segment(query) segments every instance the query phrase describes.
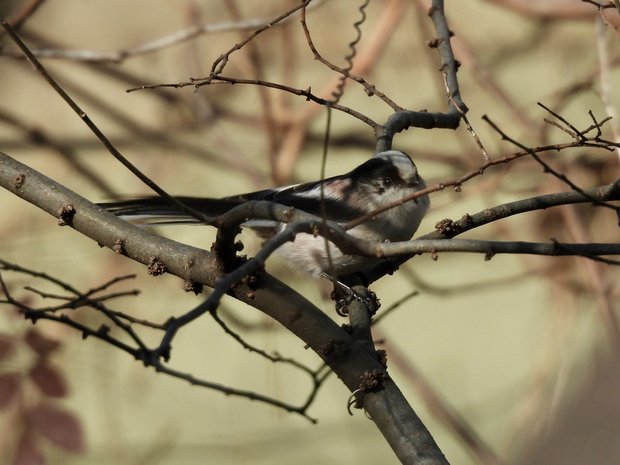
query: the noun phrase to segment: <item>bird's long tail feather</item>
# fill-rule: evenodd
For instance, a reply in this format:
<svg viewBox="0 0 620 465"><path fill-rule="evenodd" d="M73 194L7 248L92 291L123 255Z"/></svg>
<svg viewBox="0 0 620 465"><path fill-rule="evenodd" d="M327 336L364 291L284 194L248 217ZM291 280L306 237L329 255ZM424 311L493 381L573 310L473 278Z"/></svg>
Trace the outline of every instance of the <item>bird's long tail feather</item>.
<svg viewBox="0 0 620 465"><path fill-rule="evenodd" d="M192 217L164 198L155 196L100 203L98 205L119 217L129 217L134 221L150 224L187 224L200 223L197 219ZM180 202L210 218L214 218L225 213L240 203L232 200L189 197L175 197Z"/></svg>

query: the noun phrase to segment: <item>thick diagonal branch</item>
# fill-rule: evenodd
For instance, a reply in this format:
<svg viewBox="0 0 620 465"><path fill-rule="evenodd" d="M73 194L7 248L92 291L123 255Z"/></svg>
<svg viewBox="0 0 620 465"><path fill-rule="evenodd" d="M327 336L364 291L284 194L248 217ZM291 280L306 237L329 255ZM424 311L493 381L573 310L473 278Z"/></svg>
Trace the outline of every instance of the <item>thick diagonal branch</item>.
<svg viewBox="0 0 620 465"><path fill-rule="evenodd" d="M317 308L289 287L269 275L264 275L256 287L252 288L246 283L240 283L229 291L232 296L260 310L280 323L297 336L323 359L339 377L351 392L358 391L370 374L383 373L378 389L366 391L361 402L402 463L407 464L444 465L448 463L428 431L386 372L377 355L356 344L350 335ZM123 221L43 175L0 152L0 185L16 195L44 210L101 245L114 249L119 240L123 241L122 253L147 265L153 256L162 262L167 271L186 280L200 282L213 287L224 273L216 262L214 254L151 234Z"/></svg>

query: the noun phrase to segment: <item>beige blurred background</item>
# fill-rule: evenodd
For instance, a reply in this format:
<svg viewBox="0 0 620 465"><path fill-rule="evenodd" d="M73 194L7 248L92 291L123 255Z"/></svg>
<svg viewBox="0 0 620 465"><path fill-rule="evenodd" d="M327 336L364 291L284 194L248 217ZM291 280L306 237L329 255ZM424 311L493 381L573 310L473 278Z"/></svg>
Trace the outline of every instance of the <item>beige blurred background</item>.
<svg viewBox="0 0 620 465"><path fill-rule="evenodd" d="M620 419L612 408L618 391L599 387L619 383L605 363L613 345L601 314L617 311L618 269L574 258L495 256L490 262L477 255L441 253L436 261L425 254L372 286L385 309L413 290L420 291L376 327L376 337L385 341L391 374L423 419L451 463L541 463L579 463L554 454L572 445L602 453L595 463L616 463ZM208 75L212 61L248 34L248 30L200 34L193 39L141 53L143 45L199 25L215 26L274 18L295 3L284 1L253 2L209 0L58 1L43 2L19 32L33 49L58 55L41 61L125 156L170 193L217 197L319 177L326 111L301 97L242 85L125 92L141 84L183 82ZM53 361L65 376L71 393L59 403L77 416L86 437L86 450L74 455L41 440L46 463L123 464L389 464L398 462L375 427L360 411L350 418L345 408L349 393L334 376L326 382L309 412L317 424L257 402L231 397L159 375L115 349L62 326L42 320L36 327L63 344ZM536 102L552 107L580 129L590 125L589 109L601 120L618 104L618 33L596 17L594 6L580 2L474 1L445 3L455 52L462 65L458 76L470 121L492 158L516 151L480 120L485 114L526 146L570 142L570 136L542 121L550 116ZM20 56L14 44L4 35L0 65L0 149L95 202L150 191L114 160L70 109ZM160 323L197 305L201 298L181 292L179 280L171 276L149 277L144 268L97 245L5 191L0 191L0 258L56 276L84 291L121 274L136 273L137 279L117 285L117 290L142 289L141 296L114 300L110 307ZM369 5L357 57L363 76L404 108L443 111L446 105L437 57L425 44L435 36L429 19L416 1L374 0ZM302 403L311 387L306 375L247 353L205 315L175 339L172 366L212 381ZM232 55L224 75L270 80L328 96L336 75L313 59L297 17L258 36L251 46ZM432 196L432 208L418 233L432 232L436 222L532 195L567 190L529 159L492 169L464 185L461 193L445 191ZM576 206L520 215L471 232L466 237L496 240L610 242L620 239L613 211ZM394 147L411 153L428 183L452 179L482 164L482 154L464 124L457 130L411 130L396 137ZM223 314L252 344L319 366L319 358L304 349L303 343L253 309L227 299ZM308 23L318 50L343 67L359 2L322 1L308 12ZM544 158L584 188L614 182L619 172L617 153L584 148L544 154ZM330 175L347 171L373 154L374 140L368 125L335 111L327 169ZM267 268L338 319L317 282L292 274L274 258ZM351 84L341 102L382 123L389 117L390 107ZM0 411L0 463L11 463L21 410L13 407ZM179 241L208 249L214 237L209 228L179 227L159 231ZM447 425L439 409L452 408L478 439L473 447ZM23 334L30 326L3 310L2 334ZM25 355L0 363L0 370L27 371L31 360ZM2 275L20 297L30 277L6 272ZM591 388L600 402L610 398L609 408L590 409ZM591 425L576 433L579 441L562 429L566 424ZM21 407L37 401L36 391L24 389ZM32 2L14 2L13 19ZM245 249L251 254L259 242L248 236ZM78 317L84 322L100 320L85 310ZM552 17L531 6L548 4ZM610 92L601 94L600 69ZM613 119L605 136L614 138ZM156 333L143 332L153 344ZM597 411L590 423L580 420Z"/></svg>

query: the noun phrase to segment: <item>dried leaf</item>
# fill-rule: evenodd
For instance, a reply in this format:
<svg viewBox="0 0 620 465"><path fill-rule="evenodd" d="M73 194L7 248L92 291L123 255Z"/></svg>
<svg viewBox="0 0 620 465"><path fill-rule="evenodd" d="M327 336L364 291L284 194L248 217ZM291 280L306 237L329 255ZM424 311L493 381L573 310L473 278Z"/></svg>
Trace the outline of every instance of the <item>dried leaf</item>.
<svg viewBox="0 0 620 465"><path fill-rule="evenodd" d="M29 375L33 382L41 391L46 396L59 398L66 397L68 390L63 374L59 369L50 365L46 361L46 359L40 359L38 363L32 368Z"/></svg>
<svg viewBox="0 0 620 465"><path fill-rule="evenodd" d="M24 435L20 440L14 454L11 465L45 465L46 461L33 439L31 435Z"/></svg>
<svg viewBox="0 0 620 465"><path fill-rule="evenodd" d="M56 350L60 347L60 342L57 341L46 336L36 329L29 329L26 333L24 338L29 347L35 352L41 356L45 356L52 352Z"/></svg>
<svg viewBox="0 0 620 465"><path fill-rule="evenodd" d="M40 404L32 408L28 413L30 423L35 430L57 446L69 452L79 453L85 451L85 443L82 428L78 418L72 413L62 408L46 404Z"/></svg>
<svg viewBox="0 0 620 465"><path fill-rule="evenodd" d="M5 334L0 334L0 362L6 361L8 359L15 353L16 349L15 337Z"/></svg>
<svg viewBox="0 0 620 465"><path fill-rule="evenodd" d="M15 398L20 388L20 382L21 378L19 374L15 373L0 373L0 410L7 408Z"/></svg>

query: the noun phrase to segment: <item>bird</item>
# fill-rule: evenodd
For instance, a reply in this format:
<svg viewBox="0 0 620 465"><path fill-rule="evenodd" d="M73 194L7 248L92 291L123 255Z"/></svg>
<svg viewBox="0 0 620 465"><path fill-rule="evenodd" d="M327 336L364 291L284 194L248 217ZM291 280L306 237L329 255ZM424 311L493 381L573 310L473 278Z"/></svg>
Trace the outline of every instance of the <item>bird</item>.
<svg viewBox="0 0 620 465"><path fill-rule="evenodd" d="M209 218L214 219L244 202L260 200L268 201L301 210L341 225L370 214L387 205L396 204L393 208L377 213L347 231L351 236L374 242L391 242L411 240L431 204L427 193L414 199L408 198L427 187L410 156L399 150L389 150L378 153L347 173L319 180L216 199L203 197L179 196L177 200ZM347 254L339 250L337 246L321 237L305 233L298 233L293 242L285 242L275 252L294 268L316 277L323 276L335 282L341 277L363 271L378 263L381 258ZM103 203L98 204L118 216L131 219L138 217L149 220L154 224L188 224L201 222L162 197L150 196ZM262 239L268 239L284 229L286 225L276 221L250 218L240 226L254 230Z"/></svg>

